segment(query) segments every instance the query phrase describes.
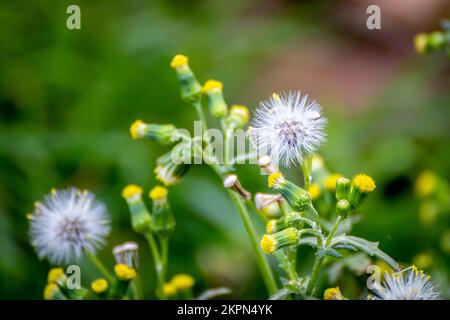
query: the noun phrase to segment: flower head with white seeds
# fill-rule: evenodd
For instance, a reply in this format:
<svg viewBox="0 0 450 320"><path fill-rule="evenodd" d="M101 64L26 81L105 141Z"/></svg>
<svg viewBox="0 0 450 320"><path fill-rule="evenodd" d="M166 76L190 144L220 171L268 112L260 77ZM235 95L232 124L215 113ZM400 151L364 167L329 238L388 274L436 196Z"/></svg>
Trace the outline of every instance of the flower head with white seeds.
<svg viewBox="0 0 450 320"><path fill-rule="evenodd" d="M312 153L316 152L325 139L325 134L324 129L327 121L321 113L321 108L319 104L314 101L309 99L307 95L302 96L299 92L291 92L280 96L275 94L269 99L261 103L257 111L252 126L249 130L249 134L250 140L257 150L260 156L267 155L271 157L273 164L278 165L288 166L301 163L306 156Z"/></svg>
<svg viewBox="0 0 450 320"><path fill-rule="evenodd" d="M430 276L426 275L423 271L419 270L414 266L394 274L390 274L386 273L383 284L374 284L372 290L375 296L369 296L370 299L381 300L437 300L441 297L439 293L436 289L435 286L430 280Z"/></svg>
<svg viewBox="0 0 450 320"><path fill-rule="evenodd" d="M104 204L96 200L95 195L87 191L81 191L74 188L70 188L65 190L52 190L51 194L47 195L42 203L36 203L34 212L31 216L31 241L40 258L46 258L51 262L55 264L68 263L80 257L84 251L93 253L104 244L105 238L108 234L110 230L109 221Z"/></svg>

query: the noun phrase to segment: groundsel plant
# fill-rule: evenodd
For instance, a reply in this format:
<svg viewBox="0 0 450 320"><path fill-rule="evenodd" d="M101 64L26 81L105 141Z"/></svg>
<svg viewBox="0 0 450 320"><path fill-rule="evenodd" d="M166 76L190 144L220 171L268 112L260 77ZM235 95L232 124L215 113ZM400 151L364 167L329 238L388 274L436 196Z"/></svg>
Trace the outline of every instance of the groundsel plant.
<svg viewBox="0 0 450 320"><path fill-rule="evenodd" d="M157 159L154 171L155 177L162 184L153 187L146 196L142 187L133 183L123 187L122 196L129 208L131 229L147 241L153 260L152 272L156 272L155 297L161 299L207 299L230 293L228 288L210 289L196 296L194 292L196 280L186 273L170 276L169 241L176 228L176 214L171 209L169 188L182 182L192 165L203 163L208 165L221 181L224 189L233 202L245 229L269 299L305 299L321 297L338 300L346 299L337 287L318 293L318 283L323 275L323 267L357 255L367 255L383 261L395 271L400 270L397 262L378 248L378 243L349 235L353 225L359 221L362 205L376 187L375 182L369 175L360 172L349 178L328 170L324 161L317 153L326 139L325 128L327 121L319 104L307 96L295 91L273 95L256 109L254 118L246 136L255 149L236 156L232 150L237 132L243 132L250 117L250 109L240 104L228 105L224 95L224 85L219 81L210 79L202 85L190 68L186 55L176 55L169 64L177 75L182 100L191 105L196 112L203 134L192 138L188 130L176 128L174 124L158 124L137 120L130 125L131 138L135 140L145 139L165 145L169 150ZM112 272L100 262L95 253L103 243L109 230L104 206L97 202L91 193L74 191L55 191L41 204L37 204L35 211L31 216L31 239L39 256L56 265L49 273L48 284L44 292L45 299L143 299L140 273L148 271L140 268L138 256L141 250L136 243L128 242L114 247L113 252L116 262ZM70 292L65 284L66 276L60 264L77 261L84 252L103 275L93 281L88 288L83 288L74 293ZM272 192L262 191L254 195L248 191L236 172L236 161L239 157L259 166ZM304 275L298 272L297 249L304 245L312 247L315 252L313 268ZM303 186L285 176L280 167L301 166ZM413 292L419 288L417 275L402 283L407 297L415 297ZM223 157L212 145L217 131L223 136ZM282 276L277 280L269 262L271 254L277 260ZM220 123L220 129L209 130L205 110ZM423 298L433 298L427 278L420 278L424 285ZM266 231L255 229L254 219L261 219L266 225ZM378 299L387 296L381 287L373 292ZM393 281L384 287L392 288Z"/></svg>

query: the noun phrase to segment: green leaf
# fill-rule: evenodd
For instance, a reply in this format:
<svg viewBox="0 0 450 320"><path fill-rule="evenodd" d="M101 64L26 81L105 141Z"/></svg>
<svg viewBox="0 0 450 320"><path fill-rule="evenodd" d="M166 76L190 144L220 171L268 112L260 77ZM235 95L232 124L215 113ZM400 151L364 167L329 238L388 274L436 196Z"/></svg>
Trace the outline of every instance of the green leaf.
<svg viewBox="0 0 450 320"><path fill-rule="evenodd" d="M326 249L318 250L315 255L320 258L327 256L325 255L331 256L337 258L341 258L342 256L339 252L331 248L324 248Z"/></svg>
<svg viewBox="0 0 450 320"><path fill-rule="evenodd" d="M399 266L397 262L388 255L382 251L378 247L379 242L371 242L361 238L352 236L347 236L344 234L334 238L332 242L332 246L340 244L350 245L355 247L365 252L371 256L375 256L383 260L391 266L395 270L399 270Z"/></svg>

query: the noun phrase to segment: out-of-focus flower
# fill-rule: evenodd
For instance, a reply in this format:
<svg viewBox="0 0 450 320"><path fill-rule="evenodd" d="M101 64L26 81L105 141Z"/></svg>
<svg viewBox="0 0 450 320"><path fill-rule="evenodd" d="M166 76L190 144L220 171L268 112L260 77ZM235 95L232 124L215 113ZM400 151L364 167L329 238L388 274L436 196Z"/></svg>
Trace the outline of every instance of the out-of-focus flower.
<svg viewBox="0 0 450 320"><path fill-rule="evenodd" d="M133 242L129 241L131 242L126 242L113 248L113 254L117 263L120 264L125 264L136 269L138 269L138 251L139 247L137 243Z"/></svg>
<svg viewBox="0 0 450 320"><path fill-rule="evenodd" d="M209 80L202 86L201 92L206 95L208 107L210 112L214 117L218 118L222 118L226 116L228 112L228 107L224 100L223 93L223 85L221 82L214 80Z"/></svg>
<svg viewBox="0 0 450 320"><path fill-rule="evenodd" d="M324 300L345 300L345 299L341 293L339 287L335 287L337 288L330 288L324 291Z"/></svg>
<svg viewBox="0 0 450 320"><path fill-rule="evenodd" d="M178 184L182 179L189 169L191 165L180 161L180 163L175 163L172 159L171 151L158 158L156 162L156 166L154 171L156 178L166 186L172 186Z"/></svg>
<svg viewBox="0 0 450 320"><path fill-rule="evenodd" d="M431 201L423 201L419 206L419 218L420 222L424 225L429 225L433 224L436 220L438 216L439 210L437 203L435 201L429 200Z"/></svg>
<svg viewBox="0 0 450 320"><path fill-rule="evenodd" d="M420 269L428 269L433 263L433 256L428 252L423 252L418 254L413 258L413 262L415 266L416 266Z"/></svg>
<svg viewBox="0 0 450 320"><path fill-rule="evenodd" d="M121 263L114 265L114 269L116 277L120 280L127 282L132 280L136 278L137 274L136 270L134 268L130 267L125 264L119 264Z"/></svg>
<svg viewBox="0 0 450 320"><path fill-rule="evenodd" d="M187 274L177 274L171 279L170 283L179 291L191 289L194 285L195 284L195 280L191 275Z"/></svg>
<svg viewBox="0 0 450 320"><path fill-rule="evenodd" d="M56 283L52 282L54 283L48 283L45 288L44 291L43 295L45 300L51 300L55 299L58 295L58 294L62 294L61 293Z"/></svg>
<svg viewBox="0 0 450 320"><path fill-rule="evenodd" d="M161 186L156 186L149 192L149 196L153 203L152 210L152 229L154 233L160 236L167 236L172 233L175 228L176 223L171 209L167 198L168 194L168 190Z"/></svg>
<svg viewBox="0 0 450 320"><path fill-rule="evenodd" d="M298 92L292 92L281 96L275 94L269 99L261 103L256 112L249 134L250 140L256 148L259 155L269 155L274 165L281 164L285 166L290 166L296 164L300 164L305 157L317 151L325 139L325 134L324 130L326 123L326 119L321 115L321 106L314 101L310 101L307 95L303 96Z"/></svg>
<svg viewBox="0 0 450 320"><path fill-rule="evenodd" d="M338 179L342 177L342 175L335 173L327 176L324 182L325 186L326 189L332 192L335 192L336 188L336 184Z"/></svg>
<svg viewBox="0 0 450 320"><path fill-rule="evenodd" d="M50 283L56 283L62 279L63 279L66 277L63 269L58 267L56 268L52 268L49 272L47 278L47 282Z"/></svg>
<svg viewBox="0 0 450 320"><path fill-rule="evenodd" d="M308 191L311 197L311 201L312 199L314 201L318 199L321 194L321 189L319 185L319 184L314 183L309 186Z"/></svg>
<svg viewBox="0 0 450 320"><path fill-rule="evenodd" d="M169 298L175 296L177 292L177 288L170 282L163 284L163 292L165 297Z"/></svg>
<svg viewBox="0 0 450 320"><path fill-rule="evenodd" d="M171 67L176 71L180 85L181 96L184 101L191 102L198 101L200 98L201 87L194 74L189 67L188 63L188 59L185 55L177 54L173 58L170 64Z"/></svg>
<svg viewBox="0 0 450 320"><path fill-rule="evenodd" d="M127 202L131 215L131 223L134 231L141 234L145 234L151 230L151 216L146 207L142 199L142 187L132 184L125 186L122 192L122 196Z"/></svg>
<svg viewBox="0 0 450 320"><path fill-rule="evenodd" d="M437 300L440 298L440 294L435 287L435 286L430 280L430 276L427 275L422 271L413 266L413 267L404 270L394 274L386 273L382 284L374 282L374 286L372 289L374 296L369 297L378 300Z"/></svg>
<svg viewBox="0 0 450 320"><path fill-rule="evenodd" d="M108 282L104 279L102 278L101 278L94 280L91 284L91 288L93 292L100 295L104 293L108 290L109 286Z"/></svg>
<svg viewBox="0 0 450 320"><path fill-rule="evenodd" d="M440 240L441 247L444 252L448 254L450 254L450 229L445 230L441 236L441 242Z"/></svg>
<svg viewBox="0 0 450 320"><path fill-rule="evenodd" d="M432 194L436 189L438 183L438 179L437 175L433 172L429 170L427 170L423 172L417 177L415 184L415 191L417 196L421 198L424 198Z"/></svg>
<svg viewBox="0 0 450 320"><path fill-rule="evenodd" d="M242 105L232 105L230 109L229 115L226 120L228 127L233 128L242 128L248 122L249 116L249 111L247 107Z"/></svg>
<svg viewBox="0 0 450 320"><path fill-rule="evenodd" d="M37 203L30 221L31 225L31 242L40 258L46 258L51 262L55 264L68 263L81 257L84 250L92 254L105 243L105 239L110 230L108 217L106 213L106 209L102 202L97 201L94 195L87 191L81 191L74 188L63 190L53 190L51 194L47 195L42 203Z"/></svg>
<svg viewBox="0 0 450 320"><path fill-rule="evenodd" d="M283 201L281 195L277 194L273 194L257 193L255 196L255 205L257 209L264 213L264 215L268 217L269 218L274 218L279 217L280 213L280 202Z"/></svg>

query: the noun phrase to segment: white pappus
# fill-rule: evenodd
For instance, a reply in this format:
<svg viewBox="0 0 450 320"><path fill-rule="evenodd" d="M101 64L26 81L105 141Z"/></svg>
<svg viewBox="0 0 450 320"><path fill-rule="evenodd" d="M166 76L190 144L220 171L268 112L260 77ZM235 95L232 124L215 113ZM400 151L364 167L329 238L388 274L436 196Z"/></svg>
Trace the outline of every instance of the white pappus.
<svg viewBox="0 0 450 320"><path fill-rule="evenodd" d="M30 217L31 221L30 234L31 238L31 242L40 258L47 258L50 262L55 264L68 263L80 257L84 251L94 254L105 242L105 238L110 232L109 219L106 213L106 208L104 204L95 199L95 195L87 191L81 191L73 188L62 190L54 190L46 196L43 202L36 203L34 211Z"/></svg>
<svg viewBox="0 0 450 320"><path fill-rule="evenodd" d="M324 141L326 136L324 130L327 120L322 114L322 108L318 103L297 91L293 91L282 95L273 94L271 98L262 102L256 111L252 125L249 130L249 138L253 145L257 150L259 156L269 155L272 160L272 163L276 165L280 164L288 167L295 164L300 164L305 157L310 154L315 153Z"/></svg>

